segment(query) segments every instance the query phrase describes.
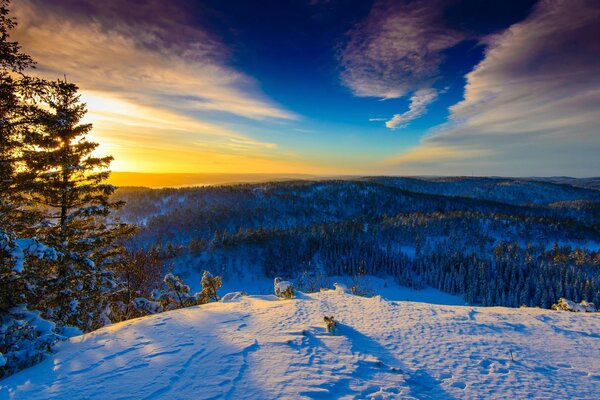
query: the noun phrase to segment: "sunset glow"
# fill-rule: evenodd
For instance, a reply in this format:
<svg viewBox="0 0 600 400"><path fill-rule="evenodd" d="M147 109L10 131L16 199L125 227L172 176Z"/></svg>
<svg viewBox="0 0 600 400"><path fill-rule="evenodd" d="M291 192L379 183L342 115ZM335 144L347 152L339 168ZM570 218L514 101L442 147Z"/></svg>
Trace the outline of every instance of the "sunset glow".
<svg viewBox="0 0 600 400"><path fill-rule="evenodd" d="M358 3L333 1L281 2L229 2L147 1L126 7L121 1L22 0L14 2L14 11L19 24L13 35L37 62L35 74L48 78L66 77L79 85L89 109L87 119L95 125L91 136L101 144L97 153L114 155L114 171L177 173L254 173L359 174L558 175L591 176L599 171L600 136L597 132L600 79L598 53L598 8L590 1L535 1L505 2L473 8L470 1L371 1Z"/></svg>

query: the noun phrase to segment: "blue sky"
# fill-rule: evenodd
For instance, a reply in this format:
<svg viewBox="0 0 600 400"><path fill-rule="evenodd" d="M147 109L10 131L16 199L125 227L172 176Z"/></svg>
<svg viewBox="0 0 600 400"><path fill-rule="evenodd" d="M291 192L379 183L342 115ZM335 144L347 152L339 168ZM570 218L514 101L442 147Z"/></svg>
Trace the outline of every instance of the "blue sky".
<svg viewBox="0 0 600 400"><path fill-rule="evenodd" d="M600 67L597 38L600 33L600 5L592 0L489 1L473 0L353 1L141 1L126 7L121 1L62 0L21 0L13 5L20 24L14 35L39 64L36 73L53 79L65 74L80 85L101 151L115 155L114 170L148 172L250 172L330 174L451 175L598 175L600 142L598 108L600 101Z"/></svg>

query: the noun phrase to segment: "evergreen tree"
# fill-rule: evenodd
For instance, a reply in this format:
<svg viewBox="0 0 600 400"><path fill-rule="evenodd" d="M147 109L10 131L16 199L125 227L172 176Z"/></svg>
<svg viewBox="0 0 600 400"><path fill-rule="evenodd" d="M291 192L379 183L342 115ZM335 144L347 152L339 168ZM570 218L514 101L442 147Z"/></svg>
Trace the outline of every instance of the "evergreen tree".
<svg viewBox="0 0 600 400"><path fill-rule="evenodd" d="M22 159L21 148L23 141L24 124L26 121L24 117L24 106L21 100L27 93L33 81L22 73L27 68L33 66L33 62L30 56L21 53L19 43L10 40L10 30L16 26L16 21L9 16L9 0L0 0L0 229L4 231L22 231L24 227L23 215L19 207L19 192L17 188L16 172Z"/></svg>
<svg viewBox="0 0 600 400"><path fill-rule="evenodd" d="M85 104L80 102L77 85L61 80L47 83L44 91L36 96L37 103L31 107L31 117L23 154L26 168L20 175L21 180L26 183L30 198L38 208L45 210L44 218L50 222L40 233L44 241L64 254L63 261L46 269L45 275L50 277L44 294L37 306L45 310L48 316L64 323L75 325L84 330L90 330L109 322L107 296L114 286L111 268L115 266L123 249L121 245L122 240L134 231L131 226L115 222L109 223L106 217L111 211L123 205L119 202L110 202L110 196L115 190L114 186L103 183L110 173L107 169L113 157L96 157L91 154L99 144L86 140L86 136L92 128L91 124L80 123L86 112Z"/></svg>
<svg viewBox="0 0 600 400"><path fill-rule="evenodd" d="M30 98L32 91L44 83L30 78L23 73L27 68L33 66L32 58L21 52L19 44L10 40L10 32L17 24L9 15L9 0L0 0L0 313L19 304L26 303L39 278L28 264L28 259L47 255L39 250L44 246L33 238L25 239L34 235L40 216L33 210L28 212L25 207L28 203L28 197L23 195L24 189L17 172L23 167L23 145L28 122L27 115L27 106L23 100ZM54 253L53 260L58 259L58 253Z"/></svg>
<svg viewBox="0 0 600 400"><path fill-rule="evenodd" d="M202 290L195 295L198 304L206 304L212 300L219 301L219 298L217 292L222 284L222 276L213 276L209 271L204 271L201 281Z"/></svg>
<svg viewBox="0 0 600 400"><path fill-rule="evenodd" d="M180 277L171 273L167 273L163 280L166 290L155 290L153 294L153 299L157 301L161 305L163 310L170 310L192 306L197 303L196 297L190 294L190 287L183 282Z"/></svg>
<svg viewBox="0 0 600 400"><path fill-rule="evenodd" d="M9 15L9 0L0 0L0 362L0 378L39 361L43 356L60 337L57 333L54 324L42 318L39 312L31 310L30 303L36 289L43 280L31 266L31 261L35 260L39 263L57 262L62 254L44 245L34 238L25 238L33 233L38 221L36 212L26 212L25 208L27 197L22 195L23 189L16 173L23 165L22 147L27 125L27 105L23 102L43 81L32 79L24 75L25 68L33 66L32 60L28 55L21 53L19 43L10 40L9 32L17 24Z"/></svg>
<svg viewBox="0 0 600 400"><path fill-rule="evenodd" d="M47 218L54 222L45 233L48 242L80 254L91 255L93 260L97 262L107 253L98 251L114 244L116 238L129 228L119 224L107 225L104 218L114 209L121 207L123 202L110 202L110 196L115 190L114 186L103 183L111 174L107 169L113 159L112 156L96 157L91 154L99 144L85 139L92 128L92 124L81 124L86 112L85 104L81 102L77 86L62 80L48 83L46 90L40 97L42 105L37 107L33 121L34 128L28 132L28 142L24 153L28 172L23 173L30 179L30 192L35 202L48 208Z"/></svg>

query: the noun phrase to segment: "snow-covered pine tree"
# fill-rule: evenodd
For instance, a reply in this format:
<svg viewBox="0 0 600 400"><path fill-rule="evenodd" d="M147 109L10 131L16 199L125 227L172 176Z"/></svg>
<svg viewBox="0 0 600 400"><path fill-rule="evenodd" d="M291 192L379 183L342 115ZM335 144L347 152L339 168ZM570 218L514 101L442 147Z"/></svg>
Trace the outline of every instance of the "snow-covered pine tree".
<svg viewBox="0 0 600 400"><path fill-rule="evenodd" d="M17 165L19 138L16 121L19 107L18 94L18 84L15 80L14 75L22 71L32 63L31 57L21 54L18 43L10 41L9 32L15 25L15 21L9 17L8 0L0 0L0 240L5 244L0 244L0 307L7 305L12 294L15 278L8 248L9 244L15 239L14 224L14 212L17 208L14 202L14 178Z"/></svg>
<svg viewBox="0 0 600 400"><path fill-rule="evenodd" d="M25 69L34 65L31 57L21 52L19 44L10 40L10 30L16 26L16 21L9 16L9 0L0 0L0 228L4 231L23 231L32 221L26 220L26 216L32 216L24 213L21 204L26 198L21 197L17 185L16 172L21 164L22 158L21 148L23 141L23 134L25 127L24 106L21 100L29 91L30 87L36 82L24 75Z"/></svg>
<svg viewBox="0 0 600 400"><path fill-rule="evenodd" d="M39 222L39 214L26 208L28 197L23 195L23 182L19 180L17 171L23 168L23 151L24 135L27 130L26 105L22 100L29 97L31 92L40 86L41 81L31 79L24 74L25 69L33 65L32 59L21 51L18 43L10 40L10 32L17 24L9 15L9 0L0 0L0 312L7 312L11 308L29 301L38 279L32 268L25 268L27 258L36 251L28 251L39 241L27 238L33 235Z"/></svg>
<svg viewBox="0 0 600 400"><path fill-rule="evenodd" d="M161 305L163 310L167 311L196 305L196 297L190 294L190 287L183 282L180 277L172 273L167 273L163 279L166 289L164 290L154 290L152 298Z"/></svg>
<svg viewBox="0 0 600 400"><path fill-rule="evenodd" d="M86 112L86 106L80 100L77 86L63 79L47 83L45 90L36 97L36 103L30 106L30 123L23 152L26 167L20 175L27 186L28 193L37 207L45 210L44 218L50 222L40 233L44 241L63 253L63 259L49 275L53 278L47 281L46 293L40 299L39 309L44 309L49 317L88 331L108 323L108 313L107 294L114 285L111 269L122 252L121 241L134 231L132 227L107 218L111 210L121 207L122 203L110 201L110 196L115 190L114 186L103 183L111 172L107 170L113 157L96 157L92 155L98 144L85 139L92 128L91 124L80 123Z"/></svg>
<svg viewBox="0 0 600 400"><path fill-rule="evenodd" d="M9 0L0 0L0 378L39 361L59 337L53 323L42 318L39 312L31 310L30 303L38 287L43 280L30 265L30 260L55 262L62 256L57 251L44 245L34 238L26 237L34 234L39 221L39 215L33 210L28 211L25 207L28 198L22 195L22 183L17 178L17 172L23 165L22 145L27 125L27 108L23 101L42 85L43 81L27 77L23 72L34 63L28 55L21 53L19 43L10 40L9 32L17 24L9 15Z"/></svg>
<svg viewBox="0 0 600 400"><path fill-rule="evenodd" d="M214 276L208 271L204 271L201 281L202 288L201 292L195 294L198 304L206 304L212 300L219 301L219 298L217 292L222 284L222 276Z"/></svg>

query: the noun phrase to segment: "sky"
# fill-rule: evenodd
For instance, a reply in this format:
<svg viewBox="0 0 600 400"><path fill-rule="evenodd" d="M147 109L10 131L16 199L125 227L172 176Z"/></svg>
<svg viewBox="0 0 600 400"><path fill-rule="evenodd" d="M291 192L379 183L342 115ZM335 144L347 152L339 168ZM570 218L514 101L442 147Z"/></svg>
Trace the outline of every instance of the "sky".
<svg viewBox="0 0 600 400"><path fill-rule="evenodd" d="M78 85L89 110L86 118L95 125L91 137L100 143L98 153L114 155L113 171L167 173L295 173L323 175L405 175L600 176L600 2L595 0L441 0L353 1L335 0L255 1L219 0L126 1L110 0L12 0L12 11L19 24L12 35L38 63L33 74L52 79L65 77Z"/></svg>

